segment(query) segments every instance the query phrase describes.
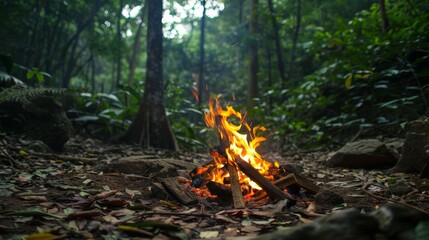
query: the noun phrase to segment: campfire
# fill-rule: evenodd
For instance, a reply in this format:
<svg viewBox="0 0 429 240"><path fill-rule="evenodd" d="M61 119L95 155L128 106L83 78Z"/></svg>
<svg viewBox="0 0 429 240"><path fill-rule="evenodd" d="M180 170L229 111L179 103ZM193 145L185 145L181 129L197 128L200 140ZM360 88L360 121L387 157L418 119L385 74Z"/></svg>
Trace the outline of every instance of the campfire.
<svg viewBox="0 0 429 240"><path fill-rule="evenodd" d="M235 208L241 208L245 207L245 201L252 199L261 199L268 196L273 199L285 200L286 198L292 204L296 201L296 197L289 193L287 188L292 186L296 189L304 188L306 191L315 194L319 188L306 178L295 173L289 173L276 162L272 163L264 159L256 150L266 138L260 136L260 132L267 131L264 127L257 126L253 127L245 121L245 115L238 112L231 106L227 106L223 109L218 98L209 100L209 112L205 114L204 120L207 126L213 128L217 129L219 136L219 145L210 151L213 160L193 170L190 174L192 178L192 186L198 188L206 185L212 195L223 196L231 196Z"/></svg>

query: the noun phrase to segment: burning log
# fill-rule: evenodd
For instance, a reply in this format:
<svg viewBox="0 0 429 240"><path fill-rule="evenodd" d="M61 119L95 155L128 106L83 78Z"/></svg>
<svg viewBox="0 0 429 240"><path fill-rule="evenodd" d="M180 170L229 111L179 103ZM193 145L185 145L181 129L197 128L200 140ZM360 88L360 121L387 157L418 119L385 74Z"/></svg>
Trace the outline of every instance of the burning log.
<svg viewBox="0 0 429 240"><path fill-rule="evenodd" d="M255 168L245 161L240 158L237 158L236 161L239 168L242 172L246 174L249 178L255 182L271 197L276 199L283 200L287 199L295 201L295 199L293 196L286 192L284 192L275 185L270 181L260 174Z"/></svg>
<svg viewBox="0 0 429 240"><path fill-rule="evenodd" d="M246 206L245 205L242 193L241 188L239 181L238 174L236 168L229 163L227 164L228 168L228 171L230 175L231 187L233 202L235 208L243 208Z"/></svg>

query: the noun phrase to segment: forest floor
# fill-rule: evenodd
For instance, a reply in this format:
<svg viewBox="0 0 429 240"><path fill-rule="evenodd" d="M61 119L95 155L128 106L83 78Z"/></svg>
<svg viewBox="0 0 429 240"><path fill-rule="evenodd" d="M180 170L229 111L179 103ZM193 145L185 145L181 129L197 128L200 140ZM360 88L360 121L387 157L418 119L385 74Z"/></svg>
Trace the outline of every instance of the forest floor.
<svg viewBox="0 0 429 240"><path fill-rule="evenodd" d="M151 186L156 179L147 173L133 174L106 173L100 170L102 166L122 158L132 156L144 159L159 159L172 158L192 163L198 166L211 159L210 154L186 152L175 153L160 151L143 151L137 146L108 144L92 139L77 137L68 142L64 152L57 154L34 152L25 147L23 140L2 139L0 157L0 239L21 239L26 236L30 239L98 239L138 239L142 238L163 239L228 238L250 239L257 235L314 221L316 219L347 208L356 208L363 212L370 212L388 202L407 206L421 212L429 212L429 194L417 180L415 175L401 174L389 174L385 171L377 170L354 170L325 167L325 163L330 153L323 151L287 153L271 152L264 153L264 158L284 164L291 164L304 176L313 181L323 190L333 190L326 196L322 196L323 201L317 200L312 194L304 194L294 207L287 208L282 201L277 202L267 199L263 202L248 202L245 209L238 209L202 198L195 205L184 205L170 199L166 200L153 197ZM393 181L409 188L402 196L393 195L389 186ZM338 194L343 200L338 202Z"/></svg>

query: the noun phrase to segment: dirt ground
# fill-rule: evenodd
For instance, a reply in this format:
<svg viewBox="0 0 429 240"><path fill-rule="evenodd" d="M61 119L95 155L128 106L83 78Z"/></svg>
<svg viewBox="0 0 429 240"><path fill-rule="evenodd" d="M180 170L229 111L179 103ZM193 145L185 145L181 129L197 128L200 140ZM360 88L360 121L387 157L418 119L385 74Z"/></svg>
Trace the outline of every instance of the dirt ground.
<svg viewBox="0 0 429 240"><path fill-rule="evenodd" d="M143 151L137 146L109 144L96 140L77 137L68 142L63 153L52 154L48 152L30 150L27 142L20 140L4 139L0 144L0 239L37 239L102 239L158 239L233 238L249 239L253 236L310 222L322 216L349 208L357 208L364 212L369 212L388 202L404 205L422 212L429 212L429 188L427 182L418 180L415 175L401 174L389 174L382 170L356 170L325 167L325 163L330 153L322 151L285 153L270 152L263 155L265 159L294 167L299 173L315 183L321 188L317 197L302 190L295 205L287 208L285 201L274 201L267 198L260 202L248 201L245 209L235 209L229 204L221 204L215 200L199 197L198 203L191 205L183 205L173 199L153 196L152 184L157 181L155 168L140 174L105 173L101 169L107 164L122 158L133 156L144 159L175 159L191 163L197 166L211 159L208 153L149 151ZM181 171L183 183L190 188L183 177L187 174Z"/></svg>

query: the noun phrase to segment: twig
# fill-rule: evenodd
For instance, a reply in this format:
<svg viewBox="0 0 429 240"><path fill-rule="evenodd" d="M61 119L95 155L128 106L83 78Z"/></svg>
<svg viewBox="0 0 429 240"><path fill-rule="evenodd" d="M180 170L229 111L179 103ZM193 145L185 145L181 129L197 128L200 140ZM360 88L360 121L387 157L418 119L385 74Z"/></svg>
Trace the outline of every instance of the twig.
<svg viewBox="0 0 429 240"><path fill-rule="evenodd" d="M22 165L18 162L8 154L6 150L2 148L0 148L1 152L5 155L9 162L12 170L14 172L16 172L15 166L17 166L19 169L21 166Z"/></svg>
<svg viewBox="0 0 429 240"><path fill-rule="evenodd" d="M60 155L55 154L51 153L42 153L32 152L28 154L30 155L46 158L53 159L57 159L66 161L77 162L81 162L89 164L94 164L97 162L95 158L76 157ZM22 150L22 148L18 148L13 146L8 145L7 148L9 148L18 151ZM22 155L18 155L18 156L22 157Z"/></svg>
<svg viewBox="0 0 429 240"><path fill-rule="evenodd" d="M413 209L418 211L427 215L429 215L429 212L425 210L415 206L411 205L410 204L399 201L389 198L388 198L374 194L365 189L362 189L364 192L376 198L381 200L393 202Z"/></svg>

